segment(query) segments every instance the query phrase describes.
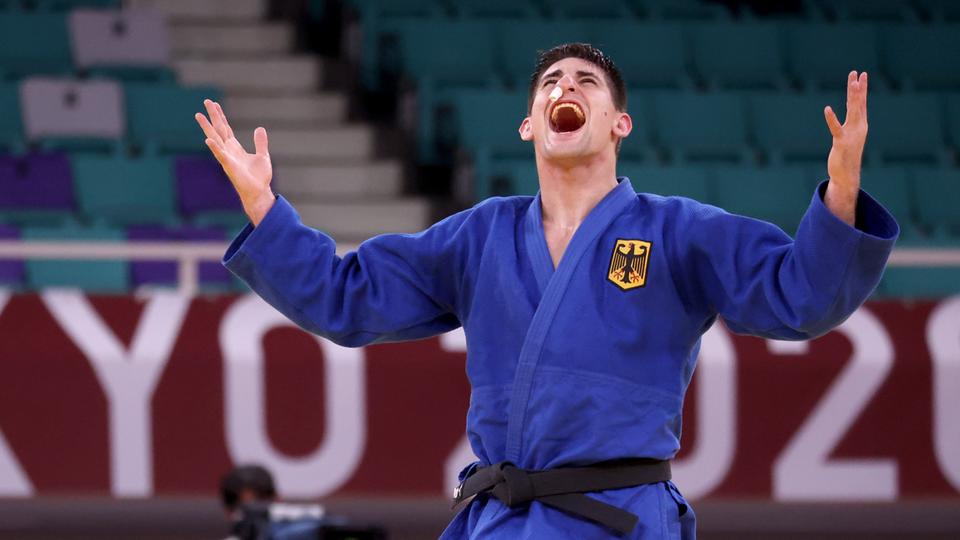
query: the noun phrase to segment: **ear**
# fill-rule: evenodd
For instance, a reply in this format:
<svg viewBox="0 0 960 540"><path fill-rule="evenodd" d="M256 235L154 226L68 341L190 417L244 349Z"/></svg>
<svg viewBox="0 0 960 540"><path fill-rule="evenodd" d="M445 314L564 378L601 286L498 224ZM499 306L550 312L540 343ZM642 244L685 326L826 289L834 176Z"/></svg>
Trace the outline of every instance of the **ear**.
<svg viewBox="0 0 960 540"><path fill-rule="evenodd" d="M526 117L522 122L519 128L519 134L521 139L525 141L533 141L532 125L530 117Z"/></svg>
<svg viewBox="0 0 960 540"><path fill-rule="evenodd" d="M617 118L613 126L613 134L620 138L627 137L632 130L632 119L629 114L624 112L622 113L617 113Z"/></svg>

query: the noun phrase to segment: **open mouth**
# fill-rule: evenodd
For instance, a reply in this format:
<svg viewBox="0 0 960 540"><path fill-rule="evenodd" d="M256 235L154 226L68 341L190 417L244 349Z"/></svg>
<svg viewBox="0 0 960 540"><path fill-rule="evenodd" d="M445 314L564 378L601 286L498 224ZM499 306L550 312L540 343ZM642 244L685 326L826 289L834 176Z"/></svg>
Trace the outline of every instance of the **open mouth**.
<svg viewBox="0 0 960 540"><path fill-rule="evenodd" d="M551 128L556 132L561 133L572 132L578 130L585 124L586 118L584 112L578 104L573 102L563 102L555 105L551 111L550 120Z"/></svg>

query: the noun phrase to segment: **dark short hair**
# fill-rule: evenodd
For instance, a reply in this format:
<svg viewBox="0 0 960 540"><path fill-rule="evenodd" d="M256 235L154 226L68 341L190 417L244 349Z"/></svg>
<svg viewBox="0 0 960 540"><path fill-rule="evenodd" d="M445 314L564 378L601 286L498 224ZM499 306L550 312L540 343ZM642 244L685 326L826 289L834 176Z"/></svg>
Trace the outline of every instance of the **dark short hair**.
<svg viewBox="0 0 960 540"><path fill-rule="evenodd" d="M558 61L569 57L578 58L594 64L601 68L605 75L607 84L611 91L614 105L618 111L625 111L627 104L626 88L621 73L610 57L591 44L578 42L558 45L545 51L540 51L535 69L531 76L528 91L528 103L527 112L531 110L532 105L539 81L545 70Z"/></svg>
<svg viewBox="0 0 960 540"><path fill-rule="evenodd" d="M235 467L221 478L220 487L221 500L225 508L231 511L235 509L239 503L242 492L248 490L253 493L257 500L268 501L276 498L276 490L272 476L268 470L259 465L244 465Z"/></svg>

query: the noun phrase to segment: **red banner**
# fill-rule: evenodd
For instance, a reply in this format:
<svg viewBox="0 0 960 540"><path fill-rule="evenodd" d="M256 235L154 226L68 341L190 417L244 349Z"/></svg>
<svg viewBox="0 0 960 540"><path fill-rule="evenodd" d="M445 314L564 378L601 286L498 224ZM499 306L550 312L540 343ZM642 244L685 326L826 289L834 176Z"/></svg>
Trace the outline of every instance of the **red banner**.
<svg viewBox="0 0 960 540"><path fill-rule="evenodd" d="M109 494L119 497L213 493L220 475L237 462L260 462L274 471L282 495L300 497L339 495L435 495L447 493L455 472L471 458L463 432L469 398L462 334L452 333L432 340L346 349L299 330L254 295L187 299L168 292L126 297L88 296L73 291L50 291L37 295L0 295L0 496L25 497L68 493ZM696 375L685 404L683 450L675 463L675 481L690 498L746 498L785 501L886 501L935 497L960 499L960 297L935 303L870 302L835 332L811 342L785 343L730 335L719 323L706 335Z"/></svg>

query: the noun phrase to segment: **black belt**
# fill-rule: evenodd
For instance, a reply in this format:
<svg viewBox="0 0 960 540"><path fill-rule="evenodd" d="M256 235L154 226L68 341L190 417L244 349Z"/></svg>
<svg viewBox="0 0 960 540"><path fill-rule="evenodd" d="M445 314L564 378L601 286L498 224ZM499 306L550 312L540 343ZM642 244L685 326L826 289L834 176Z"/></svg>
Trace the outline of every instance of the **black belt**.
<svg viewBox="0 0 960 540"><path fill-rule="evenodd" d="M489 493L511 508L525 505L534 500L577 516L602 524L625 535L633 530L639 519L635 514L587 496L582 493L631 487L671 480L670 461L641 458L609 461L590 466L531 471L520 469L509 462L502 462L473 470L456 489L454 496L454 506L479 493Z"/></svg>

